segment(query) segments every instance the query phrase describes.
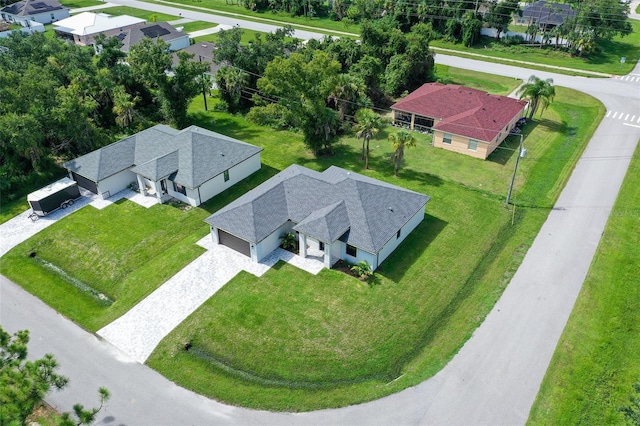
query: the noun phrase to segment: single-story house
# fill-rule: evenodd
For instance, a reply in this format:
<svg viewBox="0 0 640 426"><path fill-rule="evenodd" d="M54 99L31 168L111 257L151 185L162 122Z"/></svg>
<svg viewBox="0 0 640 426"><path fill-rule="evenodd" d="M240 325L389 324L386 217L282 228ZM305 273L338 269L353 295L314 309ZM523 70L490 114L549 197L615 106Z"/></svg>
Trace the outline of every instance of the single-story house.
<svg viewBox="0 0 640 426"><path fill-rule="evenodd" d="M298 165L292 165L204 220L209 224L214 242L232 248L258 262L278 247L284 234L291 232L297 232L301 256L317 255L322 258L325 267L329 268L340 259L353 263L367 261L374 271L423 220L428 196L333 166L321 173Z"/></svg>
<svg viewBox="0 0 640 426"><path fill-rule="evenodd" d="M62 6L58 0L24 0L6 6L0 9L0 17L7 22L11 22L20 23L24 26L29 26L29 22L37 22L43 24L47 24L64 19L69 17L69 8Z"/></svg>
<svg viewBox="0 0 640 426"><path fill-rule="evenodd" d="M190 45L189 35L179 31L170 24L166 22L158 22L156 23L147 23L146 25L133 27L125 30L116 36L122 43L121 51L128 53L131 47L137 44L145 37L155 39L159 38L169 44L169 51L174 51L186 48Z"/></svg>
<svg viewBox="0 0 640 426"><path fill-rule="evenodd" d="M82 12L66 19L59 21L54 24L54 29L56 33L62 37L73 40L76 44L84 46L89 46L94 44L94 38L99 34L103 34L108 37L117 36L127 30L144 26L146 22L144 19L125 15L117 16L112 16L104 13Z"/></svg>
<svg viewBox="0 0 640 426"><path fill-rule="evenodd" d="M209 70L205 73L211 76L214 83L215 83L215 73L221 68L226 65L226 62L218 64L213 62L213 52L216 48L214 43L208 42L197 42L181 50L194 55L192 61L201 62L207 62L209 66ZM171 53L174 66L178 64L179 60L176 52Z"/></svg>
<svg viewBox="0 0 640 426"><path fill-rule="evenodd" d="M483 91L458 85L447 85L439 83L426 83L392 106L394 125L403 125L413 129L428 129L433 131L433 146L461 153L478 158L485 159L499 146L510 133L523 115L527 102L503 96L489 94Z"/></svg>
<svg viewBox="0 0 640 426"><path fill-rule="evenodd" d="M513 23L519 25L524 25L528 26L533 24L537 24L541 27L551 28L562 24L567 20L575 17L576 13L569 4L565 4L550 2L544 0L540 0L526 6L522 10L522 15L514 14L514 18Z"/></svg>
<svg viewBox="0 0 640 426"><path fill-rule="evenodd" d="M68 170L70 177L82 187L105 198L125 189L133 184L145 195L153 195L162 203L173 197L190 205L197 206L257 171L261 168L260 155L262 148L195 126L191 126L180 131L164 125L157 125L65 163L64 167Z"/></svg>

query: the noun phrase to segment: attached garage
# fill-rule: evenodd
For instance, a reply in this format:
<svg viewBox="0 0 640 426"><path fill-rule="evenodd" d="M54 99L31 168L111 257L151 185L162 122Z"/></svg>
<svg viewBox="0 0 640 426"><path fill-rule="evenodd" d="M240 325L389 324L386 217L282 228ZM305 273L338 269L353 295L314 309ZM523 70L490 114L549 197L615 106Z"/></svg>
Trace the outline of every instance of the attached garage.
<svg viewBox="0 0 640 426"><path fill-rule="evenodd" d="M78 174L72 171L71 176L72 174L72 179L78 183L78 185L96 194L98 193L97 184L97 183Z"/></svg>
<svg viewBox="0 0 640 426"><path fill-rule="evenodd" d="M222 230L218 229L218 243L224 245L236 251L249 257L251 257L250 246L249 242L233 235Z"/></svg>

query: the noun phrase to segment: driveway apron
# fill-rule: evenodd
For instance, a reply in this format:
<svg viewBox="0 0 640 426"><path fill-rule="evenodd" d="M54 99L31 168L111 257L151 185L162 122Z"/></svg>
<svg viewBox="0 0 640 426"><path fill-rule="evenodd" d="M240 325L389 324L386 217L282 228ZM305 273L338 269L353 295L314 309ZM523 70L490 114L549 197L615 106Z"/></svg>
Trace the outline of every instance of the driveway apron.
<svg viewBox="0 0 640 426"><path fill-rule="evenodd" d="M250 258L221 245L215 245L180 271L124 315L100 330L98 334L138 362L143 364L163 338L236 275L241 271L245 270L259 277L269 269L268 265L251 262ZM207 240L211 240L211 236L207 235L198 244L205 245Z"/></svg>

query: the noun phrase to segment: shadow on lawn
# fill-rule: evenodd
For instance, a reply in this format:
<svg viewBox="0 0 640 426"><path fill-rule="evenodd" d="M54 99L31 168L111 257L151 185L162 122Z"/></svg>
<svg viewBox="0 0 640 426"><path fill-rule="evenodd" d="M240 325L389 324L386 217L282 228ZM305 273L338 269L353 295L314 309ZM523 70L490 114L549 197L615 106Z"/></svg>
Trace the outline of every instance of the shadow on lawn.
<svg viewBox="0 0 640 426"><path fill-rule="evenodd" d="M449 223L429 214L425 214L424 220L407 237L401 244L380 266L376 271L376 274L380 274L396 283L402 280L405 274L411 267L422 255L425 250Z"/></svg>
<svg viewBox="0 0 640 426"><path fill-rule="evenodd" d="M502 251L516 229L508 220L495 237L493 246L489 250L486 255L481 257L467 280L459 285L459 290L437 316L438 320L433 322L416 342L415 346L408 351L404 356L397 360L394 366L395 371L390 372L393 377L398 377L403 374L404 367L423 351L437 336L439 331L446 328L446 324L452 316L459 312L461 306L474 291L477 285L481 283L485 275L493 264L495 259ZM474 318L479 324L484 320L484 316L490 311L476 313L483 316ZM516 223L520 222L522 216L522 212L516 213ZM506 286L508 282L503 283L496 283L496 286ZM470 317L470 321L475 320ZM465 343L462 340L460 344Z"/></svg>
<svg viewBox="0 0 640 426"><path fill-rule="evenodd" d="M369 167L369 171L364 168L365 163L361 156L361 151L350 145L344 144L335 144L333 147L334 155L326 155L313 158L306 158L298 157L295 163L316 170L323 171L333 165L358 173L371 176L370 172L380 175L389 183L404 187L429 186L439 186L443 184L443 180L434 175L428 173L416 171L409 168L401 168L397 177L394 174L392 161L387 156L374 155L370 156ZM402 181L412 182L415 185L405 185Z"/></svg>

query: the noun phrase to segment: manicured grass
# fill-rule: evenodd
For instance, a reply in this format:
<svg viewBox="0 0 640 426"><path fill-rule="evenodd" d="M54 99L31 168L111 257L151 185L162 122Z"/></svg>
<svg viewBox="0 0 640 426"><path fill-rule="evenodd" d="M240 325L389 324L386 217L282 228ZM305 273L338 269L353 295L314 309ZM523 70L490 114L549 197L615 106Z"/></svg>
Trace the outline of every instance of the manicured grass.
<svg viewBox="0 0 640 426"><path fill-rule="evenodd" d="M193 243L207 233L202 221L207 212L196 208L186 212L168 205L158 205L147 209L128 201L121 201L102 210L86 207L57 222L16 247L3 257L0 269L2 274L18 282L26 289L39 297L58 311L91 331L95 331L123 314L148 294L205 250ZM43 267L41 261L49 262L115 302L109 306L66 282L61 275ZM36 252L37 258L29 257L32 252Z"/></svg>
<svg viewBox="0 0 640 426"><path fill-rule="evenodd" d="M488 313L517 268L549 210L519 208L512 226L512 212L503 205L508 179L491 190L472 187L463 180L474 173L489 184L500 180L493 173L499 166L458 155L455 167L436 166L446 152L429 147L429 135L417 134L419 146L406 152L407 162L395 178L386 134L394 129L384 129L372 143L371 170L364 170L359 154L361 143L348 135L335 144L335 155L315 159L302 143L301 135L293 132L278 132L248 123L242 116L204 110L201 96L196 98L189 109L193 123L263 147L263 170L199 208L185 212L170 206L156 206L147 210L125 201L100 211L86 207L13 249L3 258L0 271L88 329L96 330L123 313L203 251L193 243L209 231L201 219L293 162L321 171L333 164L433 196L427 207L427 218L381 266L370 287L339 272L324 270L317 277L280 263L261 278L241 273L168 336L156 350L147 363L182 386L230 403L268 409L297 411L345 405L377 398L418 383L436 373L454 355ZM44 267L40 259L54 263L68 274L116 301L109 307L65 282L61 276ZM552 194L559 193L552 167L539 184ZM565 139L553 137L539 154L541 160ZM569 146L580 152L591 135L579 133L584 139ZM592 114L586 121L598 121L598 115L589 108L575 112ZM511 157L501 165L508 177L512 168ZM559 93L557 99L570 104L571 94ZM567 156L565 167L571 169L576 156ZM189 341L192 351L181 349ZM37 258L28 257L35 250Z"/></svg>
<svg viewBox="0 0 640 426"><path fill-rule="evenodd" d="M200 0L151 0L150 3L169 4L179 7L201 11L208 10L212 13L217 13L225 15L236 15L244 19L253 21L270 23L281 26L285 24L312 27L311 30L322 33L327 32L351 33L357 36L360 32L359 25L355 24L347 26L343 22L334 21L326 17L319 18L293 17L289 14L272 11L256 12L239 5L231 5L225 0L207 0L205 3Z"/></svg>
<svg viewBox="0 0 640 426"><path fill-rule="evenodd" d="M492 74L484 73L447 66L446 65L436 64L436 79L445 81L449 84L459 84L474 88L479 90L483 90L493 94L503 95L505 96L509 94L519 86L522 82L521 80Z"/></svg>
<svg viewBox="0 0 640 426"><path fill-rule="evenodd" d="M246 46L250 42L255 40L256 34L260 34L264 41L264 36L268 33L246 29L242 29L242 35L240 43ZM216 43L219 37L219 33L213 33L213 34L196 37L193 39L197 42L205 42ZM285 40L287 41L291 41L294 39L290 37L286 37Z"/></svg>
<svg viewBox="0 0 640 426"><path fill-rule="evenodd" d="M640 262L640 178L640 146L636 151L592 264L568 323L561 338L531 412L528 424L535 425L568 424L584 424L613 425L624 424L624 419L618 409L628 405L633 383L640 382L640 287L638 283L638 266Z"/></svg>
<svg viewBox="0 0 640 426"><path fill-rule="evenodd" d="M25 197L13 201L3 202L0 203L0 224L1 224L11 219L17 215L29 209L30 207L27 201L26 202L26 195Z"/></svg>
<svg viewBox="0 0 640 426"><path fill-rule="evenodd" d="M182 24L176 25L178 26L182 26L183 28L183 32L189 33L192 32L210 28L214 28L218 26L218 24L208 22L200 21L193 21L195 22L190 22Z"/></svg>
<svg viewBox="0 0 640 426"><path fill-rule="evenodd" d="M542 49L534 47L516 46L505 46L495 42L493 38L483 37L481 43L470 48L466 48L461 44L457 44L436 39L429 44L433 46L456 50L462 53L467 52L480 54L498 60L502 58L520 60L543 65L552 65L576 69L623 75L632 71L640 56L640 21L630 20L633 28L633 33L625 37L616 37L611 41L602 41L598 43L599 54L590 59L569 56L569 54L551 49ZM625 64L620 64L620 59L623 56L627 58ZM555 72L563 72L559 70Z"/></svg>
<svg viewBox="0 0 640 426"><path fill-rule="evenodd" d="M101 5L105 3L104 1L96 0L61 0L60 2L62 5L71 9L81 8Z"/></svg>
<svg viewBox="0 0 640 426"><path fill-rule="evenodd" d="M127 15L136 17L150 21L154 19L158 22L162 22L176 20L180 18L177 16L133 8L128 6L115 6L110 8L100 10L101 13L104 13L117 16L120 15Z"/></svg>
<svg viewBox="0 0 640 426"><path fill-rule="evenodd" d="M481 44L468 49L462 45L436 40L431 42L432 46L444 47L463 52L472 52L494 57L498 62L500 58L516 59L544 65L555 65L570 68L616 74L627 74L631 71L640 57L640 22L630 20L633 27L633 33L625 37L617 37L613 40L600 42L598 46L600 51L598 55L587 60L549 49L541 49L533 47L508 47L500 45L493 46L491 38L484 37ZM288 23L314 27L319 32L333 31L351 33L359 36L360 30L359 25L355 24L347 27L341 22L334 21L328 18L314 18L292 17L287 14L271 12L253 12L239 5L228 5L226 1L220 0L210 0L206 2L191 0L185 0L161 1L155 0L154 3L179 5L197 10L208 9L215 13L227 13L236 14L247 20L266 18L282 24ZM619 63L621 55L627 57L627 61L623 66ZM493 47L490 49L485 48L489 43ZM558 70L554 72L564 72Z"/></svg>
<svg viewBox="0 0 640 426"><path fill-rule="evenodd" d="M462 163L453 168L431 169L435 157L446 151L420 146L407 152L407 163L395 179L386 148L378 149L378 143L386 145L386 128L372 144L371 170L365 171L359 157L359 141L343 137L331 157L315 159L300 147L300 138L297 134L272 132L277 136L259 142L264 147L263 162L275 166L283 160L282 149L290 161L321 171L333 164L431 195L426 219L376 272L374 285L370 287L337 271L324 270L316 277L281 263L259 279L248 274L239 275L164 339L149 359L147 364L183 386L229 403L264 409L300 411L352 404L377 398L418 383L436 373L457 351L492 307L517 267L546 216L547 209L519 209L512 227L510 210L503 207L503 198L459 184L457 169L470 169L477 174L488 162ZM213 129L249 140L256 128L239 117L201 111L199 99L191 107L203 125L208 117L214 117ZM555 183L557 174L545 177L548 192L558 194ZM579 153L591 135L585 131L582 142L571 146ZM545 144L549 152L565 138L557 137ZM589 120L598 121L598 113L584 108ZM423 146L430 138L426 135L418 134ZM576 162L572 156L566 163L570 169ZM488 171L482 178L495 179ZM191 343L190 351L184 351L185 343ZM502 164L505 169L512 170L512 165ZM413 165L408 158L418 159Z"/></svg>

